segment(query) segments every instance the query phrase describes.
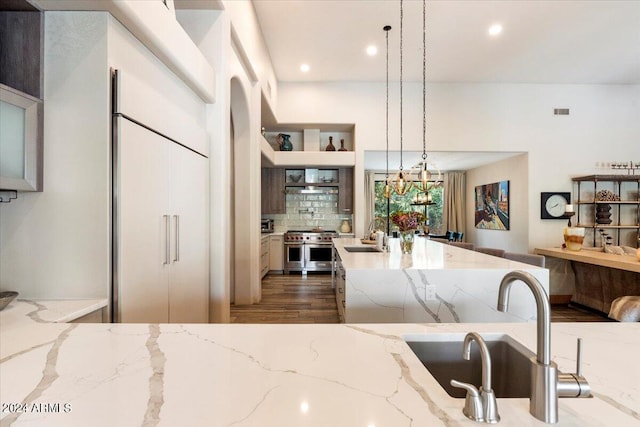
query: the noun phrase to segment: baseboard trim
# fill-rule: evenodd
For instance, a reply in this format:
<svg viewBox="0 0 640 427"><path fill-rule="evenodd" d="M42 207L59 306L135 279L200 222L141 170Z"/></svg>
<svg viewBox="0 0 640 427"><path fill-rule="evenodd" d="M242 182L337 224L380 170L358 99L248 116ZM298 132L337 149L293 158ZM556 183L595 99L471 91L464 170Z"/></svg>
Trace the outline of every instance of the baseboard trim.
<svg viewBox="0 0 640 427"><path fill-rule="evenodd" d="M549 296L549 300L551 305L566 305L570 303L571 301L572 295L559 295L555 294Z"/></svg>

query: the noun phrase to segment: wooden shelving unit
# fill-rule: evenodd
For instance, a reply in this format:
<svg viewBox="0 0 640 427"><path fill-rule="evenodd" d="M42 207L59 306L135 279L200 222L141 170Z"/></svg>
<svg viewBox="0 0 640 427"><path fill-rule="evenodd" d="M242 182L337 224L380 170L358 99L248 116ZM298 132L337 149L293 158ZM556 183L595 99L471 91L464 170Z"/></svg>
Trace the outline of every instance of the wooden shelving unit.
<svg viewBox="0 0 640 427"><path fill-rule="evenodd" d="M630 175L590 175L572 178L574 185L574 203L577 207L576 214L577 226L591 229L593 247L597 242L597 229L614 230L615 245L628 244L632 242L621 242L621 237L628 237L623 235L624 230L635 230L635 239L631 238L635 243L636 247L640 246L640 176ZM612 209L612 222L608 224L601 224L597 223L596 211L595 207L599 205L610 205ZM602 201L596 200L596 193L601 190L608 190L620 197L620 201Z"/></svg>

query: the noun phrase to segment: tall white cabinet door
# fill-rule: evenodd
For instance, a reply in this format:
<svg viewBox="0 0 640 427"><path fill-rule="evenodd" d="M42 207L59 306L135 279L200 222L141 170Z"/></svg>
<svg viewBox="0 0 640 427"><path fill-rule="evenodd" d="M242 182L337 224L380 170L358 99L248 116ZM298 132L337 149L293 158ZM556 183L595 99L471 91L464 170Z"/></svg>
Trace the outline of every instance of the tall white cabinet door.
<svg viewBox="0 0 640 427"><path fill-rule="evenodd" d="M168 322L170 256L167 251L168 231L170 207L169 194L171 167L169 150L172 144L165 139L120 117L118 125L119 135L119 151L118 222L119 226L117 291L119 322L142 322L147 323Z"/></svg>
<svg viewBox="0 0 640 427"><path fill-rule="evenodd" d="M172 246L171 250L172 262L169 291L169 322L174 323L207 323L209 309L209 212L208 191L209 172L208 159L174 143L171 154L172 160Z"/></svg>

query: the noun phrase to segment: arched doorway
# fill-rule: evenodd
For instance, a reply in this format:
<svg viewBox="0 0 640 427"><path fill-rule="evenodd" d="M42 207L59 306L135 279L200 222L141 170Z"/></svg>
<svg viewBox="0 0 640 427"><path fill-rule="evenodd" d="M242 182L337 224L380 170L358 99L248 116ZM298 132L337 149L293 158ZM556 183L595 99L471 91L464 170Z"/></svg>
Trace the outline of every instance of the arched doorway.
<svg viewBox="0 0 640 427"><path fill-rule="evenodd" d="M252 154L250 117L248 99L246 92L239 79L234 77L230 82L230 139L231 143L230 168L231 185L230 192L230 214L229 235L231 240L230 245L230 300L238 304L250 304L259 301L259 287L257 267L254 268L255 260L254 252L258 252L252 243L257 237L251 235L256 232L259 225L258 218L252 218L256 215L252 181L258 172L252 171L254 152Z"/></svg>

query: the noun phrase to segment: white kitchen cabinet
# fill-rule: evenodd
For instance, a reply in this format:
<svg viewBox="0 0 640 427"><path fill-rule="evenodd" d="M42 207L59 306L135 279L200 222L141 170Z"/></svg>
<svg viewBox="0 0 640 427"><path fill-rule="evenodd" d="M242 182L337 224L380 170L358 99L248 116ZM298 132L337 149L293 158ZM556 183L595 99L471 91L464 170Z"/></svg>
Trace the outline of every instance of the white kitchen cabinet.
<svg viewBox="0 0 640 427"><path fill-rule="evenodd" d="M173 143L172 204L172 220L173 230L172 241L177 243L173 245L174 253L170 276L169 297L169 318L172 323L178 322L183 323L208 322L209 242L208 203L208 162L206 158Z"/></svg>
<svg viewBox="0 0 640 427"><path fill-rule="evenodd" d="M260 277L262 278L268 273L269 269L269 263L270 259L269 250L270 249L269 244L269 236L261 236L261 245L260 252L261 256L260 261Z"/></svg>
<svg viewBox="0 0 640 427"><path fill-rule="evenodd" d="M341 323L345 322L346 299L345 295L346 281L346 273L344 269L340 258L335 249L334 250L335 257L334 272L334 289L339 317Z"/></svg>
<svg viewBox="0 0 640 427"><path fill-rule="evenodd" d="M206 158L123 118L118 118L118 212L117 301L117 320L121 322L171 323L208 322L208 225L207 190L208 164Z"/></svg>
<svg viewBox="0 0 640 427"><path fill-rule="evenodd" d="M284 235L271 235L269 238L269 270L276 272L282 272L284 265L283 259L284 255Z"/></svg>

